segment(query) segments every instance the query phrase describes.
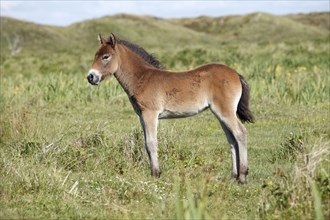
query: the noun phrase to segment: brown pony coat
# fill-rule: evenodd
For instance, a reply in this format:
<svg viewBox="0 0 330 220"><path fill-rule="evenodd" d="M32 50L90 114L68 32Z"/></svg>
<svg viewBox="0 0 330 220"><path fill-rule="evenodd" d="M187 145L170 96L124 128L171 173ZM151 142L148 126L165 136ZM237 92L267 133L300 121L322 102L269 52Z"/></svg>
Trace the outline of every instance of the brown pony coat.
<svg viewBox="0 0 330 220"><path fill-rule="evenodd" d="M249 88L245 78L229 67L221 64L208 64L189 71L178 72L174 72L163 70L158 60L147 53L144 49L126 41L120 41L112 33L106 41L99 35L100 45L91 68L87 77L88 81L93 85L97 85L108 76L114 75L125 91L135 111L139 116L144 133L145 141L145 146L149 156L152 175L159 177L160 173L157 150L158 146L157 139L157 131L158 119L186 117L194 115L208 108L213 112L218 119L226 135L231 148L232 158L232 175L242 183L246 183L246 176L248 172L247 153L247 134L246 130L240 121L245 122L253 122L253 116L249 108Z"/></svg>

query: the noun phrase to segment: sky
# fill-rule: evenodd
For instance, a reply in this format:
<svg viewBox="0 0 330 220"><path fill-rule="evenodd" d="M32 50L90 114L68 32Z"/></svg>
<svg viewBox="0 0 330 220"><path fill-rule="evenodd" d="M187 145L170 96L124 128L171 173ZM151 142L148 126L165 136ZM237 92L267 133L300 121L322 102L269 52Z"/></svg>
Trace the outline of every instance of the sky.
<svg viewBox="0 0 330 220"><path fill-rule="evenodd" d="M32 1L26 0L22 1L4 0L0 0L1 15L42 24L65 26L88 19L92 19L122 13L141 15L149 15L164 18L171 18L194 17L205 15L212 16L239 15L256 12L264 12L276 15L282 15L296 13L325 12L330 12L329 0L316 0L308 1L304 0L278 1L264 1L260 0L250 1L182 1L107 1L52 1Z"/></svg>

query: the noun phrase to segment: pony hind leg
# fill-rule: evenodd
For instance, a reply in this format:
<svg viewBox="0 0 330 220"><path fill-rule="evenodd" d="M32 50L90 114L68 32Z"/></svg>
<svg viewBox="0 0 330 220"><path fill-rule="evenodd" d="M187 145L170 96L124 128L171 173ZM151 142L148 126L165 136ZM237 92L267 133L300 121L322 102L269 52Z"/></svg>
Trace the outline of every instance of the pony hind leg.
<svg viewBox="0 0 330 220"><path fill-rule="evenodd" d="M212 111L216 116L220 122L221 126L225 133L229 144L231 148L232 164L232 176L237 178L238 181L243 184L246 183L246 177L248 173L247 147L247 134L246 130L237 117L236 114L232 114L229 116L224 116L220 114L220 112L213 108L211 108Z"/></svg>
<svg viewBox="0 0 330 220"><path fill-rule="evenodd" d="M230 146L232 162L232 178L237 178L239 169L237 161L239 161L239 155L235 153L238 152L238 145L236 140L232 133L228 128L225 123L220 120L219 121L221 126L224 131L228 142Z"/></svg>

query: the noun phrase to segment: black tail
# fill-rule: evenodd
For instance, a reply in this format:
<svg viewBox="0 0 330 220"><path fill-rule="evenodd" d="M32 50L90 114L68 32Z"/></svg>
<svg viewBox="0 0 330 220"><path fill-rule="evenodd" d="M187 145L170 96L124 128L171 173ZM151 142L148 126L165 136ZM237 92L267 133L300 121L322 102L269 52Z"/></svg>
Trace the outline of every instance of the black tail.
<svg viewBox="0 0 330 220"><path fill-rule="evenodd" d="M249 108L250 89L246 80L242 75L238 74L239 75L242 87L242 95L238 104L237 113L237 114L239 118L243 123L245 122L254 123L254 117L252 113Z"/></svg>

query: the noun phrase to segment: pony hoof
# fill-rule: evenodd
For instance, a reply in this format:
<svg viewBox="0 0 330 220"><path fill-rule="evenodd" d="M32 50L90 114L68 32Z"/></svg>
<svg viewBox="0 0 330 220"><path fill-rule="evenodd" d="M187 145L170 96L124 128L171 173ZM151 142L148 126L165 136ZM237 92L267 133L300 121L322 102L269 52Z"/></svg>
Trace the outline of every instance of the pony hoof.
<svg viewBox="0 0 330 220"><path fill-rule="evenodd" d="M245 175L240 175L238 178L238 179L239 184L243 184L241 185L247 184L246 177Z"/></svg>
<svg viewBox="0 0 330 220"><path fill-rule="evenodd" d="M161 173L161 171L159 170L152 170L151 175L154 177L159 178Z"/></svg>

